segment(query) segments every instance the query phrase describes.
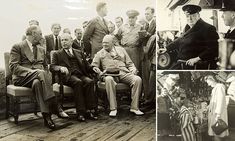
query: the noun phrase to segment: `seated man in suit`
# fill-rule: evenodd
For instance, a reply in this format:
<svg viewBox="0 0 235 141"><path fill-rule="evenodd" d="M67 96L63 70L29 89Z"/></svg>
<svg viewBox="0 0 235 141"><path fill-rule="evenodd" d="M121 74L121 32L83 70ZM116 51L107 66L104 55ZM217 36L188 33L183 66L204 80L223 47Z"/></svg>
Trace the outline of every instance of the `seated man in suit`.
<svg viewBox="0 0 235 141"><path fill-rule="evenodd" d="M96 73L98 73L101 78L105 81L107 96L110 104L110 108L111 112L110 112L109 116L116 116L117 112L116 91L115 87L116 83L116 79L115 79L111 76L106 75L102 76L107 69L111 67L111 65L115 66L120 70L118 78L120 82L122 82L128 84L131 88L131 97L132 99L130 112L132 112L136 114L137 115L143 115L144 113L139 110L139 97L141 93L141 91L142 81L140 77L135 74L137 74L137 70L134 64L131 60L124 48L118 46L114 46L113 44L113 40L114 36L110 35L106 35L103 39L102 46L103 44L103 49L100 50L95 56L92 63L93 69ZM102 72L99 68L103 68L104 72Z"/></svg>
<svg viewBox="0 0 235 141"><path fill-rule="evenodd" d="M59 34L61 30L61 25L59 23L56 23L52 24L51 28L52 34L48 35L45 36L46 42L46 50L47 60L50 65L50 52L53 50L57 50L61 49L61 40Z"/></svg>
<svg viewBox="0 0 235 141"><path fill-rule="evenodd" d="M56 106L55 95L51 87L51 83L46 60L45 49L44 47L40 46L39 42L42 38L42 34L40 28L34 25L27 28L26 33L26 39L20 43L14 45L11 50L10 55L10 63L9 68L13 75L12 77L14 85L19 86L30 87L35 95L44 119L44 124L49 128L54 129L55 125L51 118L51 114L52 110L48 107L57 107L54 112L58 114L59 117L67 117L69 116L60 109L59 111L57 104Z"/></svg>
<svg viewBox="0 0 235 141"><path fill-rule="evenodd" d="M96 120L97 118L95 111L97 108L97 100L94 91L94 82L90 76L93 72L92 68L88 62L86 61L85 57L81 51L73 48L72 47L73 40L70 34L65 33L61 35L61 37L62 49L61 49L53 54L51 66L53 70L58 71L65 74L63 80L65 85L71 86L73 88L75 96L76 110L79 122L80 121L85 121L85 114L86 114L88 118Z"/></svg>

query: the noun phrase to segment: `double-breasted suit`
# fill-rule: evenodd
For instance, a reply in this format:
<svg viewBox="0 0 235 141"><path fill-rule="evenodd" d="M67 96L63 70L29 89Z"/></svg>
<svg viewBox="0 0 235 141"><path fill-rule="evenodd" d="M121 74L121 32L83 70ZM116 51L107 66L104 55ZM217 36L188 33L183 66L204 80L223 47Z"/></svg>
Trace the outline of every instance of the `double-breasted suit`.
<svg viewBox="0 0 235 141"><path fill-rule="evenodd" d="M55 38L53 34L49 34L51 35L47 35L45 36L46 44L46 50L47 60L49 64L51 62L50 57L50 53L52 50L56 50L56 49L55 45L56 47ZM59 35L58 37L58 50L62 48L61 45L61 40Z"/></svg>
<svg viewBox="0 0 235 141"><path fill-rule="evenodd" d="M21 86L29 87L32 88L36 96L36 98L40 106L42 112L48 113L49 111L47 103L44 101L46 101L55 96L52 89L51 84L50 75L47 66L45 48L40 46L41 45L37 45L37 56L35 59L32 49L30 49L30 43L25 40L20 43L14 45L11 50L10 55L10 64L9 66L13 76L12 77L14 85Z"/></svg>
<svg viewBox="0 0 235 141"><path fill-rule="evenodd" d="M215 60L218 56L218 41L217 41L219 37L216 31L215 27L205 22L201 19L199 19L195 25L191 28L187 25L186 24L185 31L181 37L180 37L171 43L166 47L168 51L170 51L176 49L178 50L178 59L182 60L186 60L186 61L192 58L199 57L202 61L206 61L211 62L211 69L215 69L216 68L216 64ZM171 68L169 69L179 69L179 65L177 64ZM207 69L207 65L206 67L198 67L201 69ZM193 69L193 67L188 67L188 69Z"/></svg>
<svg viewBox="0 0 235 141"><path fill-rule="evenodd" d="M71 86L74 90L76 107L78 115L79 114L84 114L86 110L96 109L97 107L97 101L96 97L94 93L94 82L90 76L90 75L93 71L92 68L88 62L87 62L85 57L82 51L76 49L72 49L73 55L71 56L68 55L65 49L61 49L52 54L53 55L52 57L51 68L56 71L59 71L61 67L65 67L68 69L69 73L68 75L64 75L64 78L62 79L66 85Z"/></svg>
<svg viewBox="0 0 235 141"><path fill-rule="evenodd" d="M91 54L91 58L93 58L96 53L100 50L102 49L102 41L104 36L108 34L109 34L108 27L108 22L106 20L102 21L103 20L99 17L97 17L89 21L89 22L87 27L84 33L83 39L85 47L85 52L89 54Z"/></svg>

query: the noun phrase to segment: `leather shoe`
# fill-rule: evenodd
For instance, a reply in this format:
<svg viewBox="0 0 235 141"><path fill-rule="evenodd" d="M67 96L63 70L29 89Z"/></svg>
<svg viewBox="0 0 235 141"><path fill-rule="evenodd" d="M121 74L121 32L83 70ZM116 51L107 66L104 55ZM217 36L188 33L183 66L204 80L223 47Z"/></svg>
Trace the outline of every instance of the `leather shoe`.
<svg viewBox="0 0 235 141"><path fill-rule="evenodd" d="M51 129L55 129L56 127L56 126L52 119L51 120L51 115L47 113L42 113L44 121L44 126L45 126Z"/></svg>
<svg viewBox="0 0 235 141"><path fill-rule="evenodd" d="M145 114L142 112L143 111L133 109L130 109L130 112L135 113L133 114L140 116Z"/></svg>
<svg viewBox="0 0 235 141"><path fill-rule="evenodd" d="M86 115L88 119L97 120L98 118L95 114L91 112L87 112Z"/></svg>
<svg viewBox="0 0 235 141"><path fill-rule="evenodd" d="M85 122L86 119L85 118L83 115L78 115L77 119L78 121Z"/></svg>
<svg viewBox="0 0 235 141"><path fill-rule="evenodd" d="M69 118L69 116L60 108L59 108L57 116L60 118Z"/></svg>
<svg viewBox="0 0 235 141"><path fill-rule="evenodd" d="M117 114L117 110L112 110L109 114L110 117L115 117Z"/></svg>

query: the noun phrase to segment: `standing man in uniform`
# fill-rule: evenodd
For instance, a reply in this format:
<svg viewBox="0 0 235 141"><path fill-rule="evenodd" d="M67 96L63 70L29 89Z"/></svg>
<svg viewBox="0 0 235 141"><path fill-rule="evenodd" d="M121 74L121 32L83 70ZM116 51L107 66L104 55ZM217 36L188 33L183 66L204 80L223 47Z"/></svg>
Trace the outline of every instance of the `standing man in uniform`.
<svg viewBox="0 0 235 141"><path fill-rule="evenodd" d="M61 27L59 23L55 23L53 24L52 24L51 28L52 34L48 35L45 36L46 42L46 48L47 60L50 65L50 52L53 50L57 50L61 49L61 40L59 36L60 30L61 32Z"/></svg>
<svg viewBox="0 0 235 141"><path fill-rule="evenodd" d="M102 49L102 41L104 36L108 34L109 34L108 25L108 21L103 18L107 15L107 4L103 2L101 2L97 4L96 9L98 16L93 19L90 21L89 22L84 33L83 39L85 47L85 52L91 55L91 58L93 58L96 53L100 50Z"/></svg>
<svg viewBox="0 0 235 141"><path fill-rule="evenodd" d="M126 13L128 17L128 23L120 27L116 35L115 35L121 42L121 46L123 46L127 52L131 59L135 65L138 71L140 71L140 65L141 61L140 57L140 53L142 49L141 50L139 39L139 32L141 29L141 25L137 24L136 21L137 21L137 17L139 14L139 12L135 10L128 10Z"/></svg>

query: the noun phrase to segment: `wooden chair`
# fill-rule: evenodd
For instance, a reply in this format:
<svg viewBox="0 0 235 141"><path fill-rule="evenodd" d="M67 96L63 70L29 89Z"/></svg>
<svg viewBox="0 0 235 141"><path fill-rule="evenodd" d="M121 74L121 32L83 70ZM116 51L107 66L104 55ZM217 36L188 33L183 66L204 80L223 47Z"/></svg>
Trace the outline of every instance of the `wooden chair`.
<svg viewBox="0 0 235 141"><path fill-rule="evenodd" d="M50 70L52 74L53 91L57 94L57 97L59 97L59 101L61 105L61 106L63 109L74 108L75 106L75 104L71 105L70 103L70 105L66 105L66 99L73 98L74 95L72 94L74 93L73 88L63 84L62 77L63 74L58 71L58 72L54 70L50 67ZM51 63L54 56L54 53L57 51L51 51L50 55L51 57Z"/></svg>
<svg viewBox="0 0 235 141"><path fill-rule="evenodd" d="M131 90L130 86L124 83L119 83L121 82L117 83L116 88L116 89L117 105L121 105L118 103L123 101L123 96L126 96L128 100L128 102L131 101L131 97L130 92L131 94ZM106 90L105 83L106 82L100 81L98 79L96 89L97 94L103 101L105 110L107 110L109 106L109 102L108 102Z"/></svg>
<svg viewBox="0 0 235 141"><path fill-rule="evenodd" d="M36 116L38 111L38 105L31 88L24 87L18 86L14 86L11 81L12 77L12 75L9 69L9 60L10 56L9 52L5 52L7 53L4 53L5 66L5 70L6 88L7 88L6 93L6 116L5 114L6 119L10 118L8 117L13 115L15 124L19 124L18 123L19 114L27 113L31 113L33 112ZM27 110L23 111L21 108L22 103L23 104L33 104L34 106L35 107L31 109L26 111Z"/></svg>

